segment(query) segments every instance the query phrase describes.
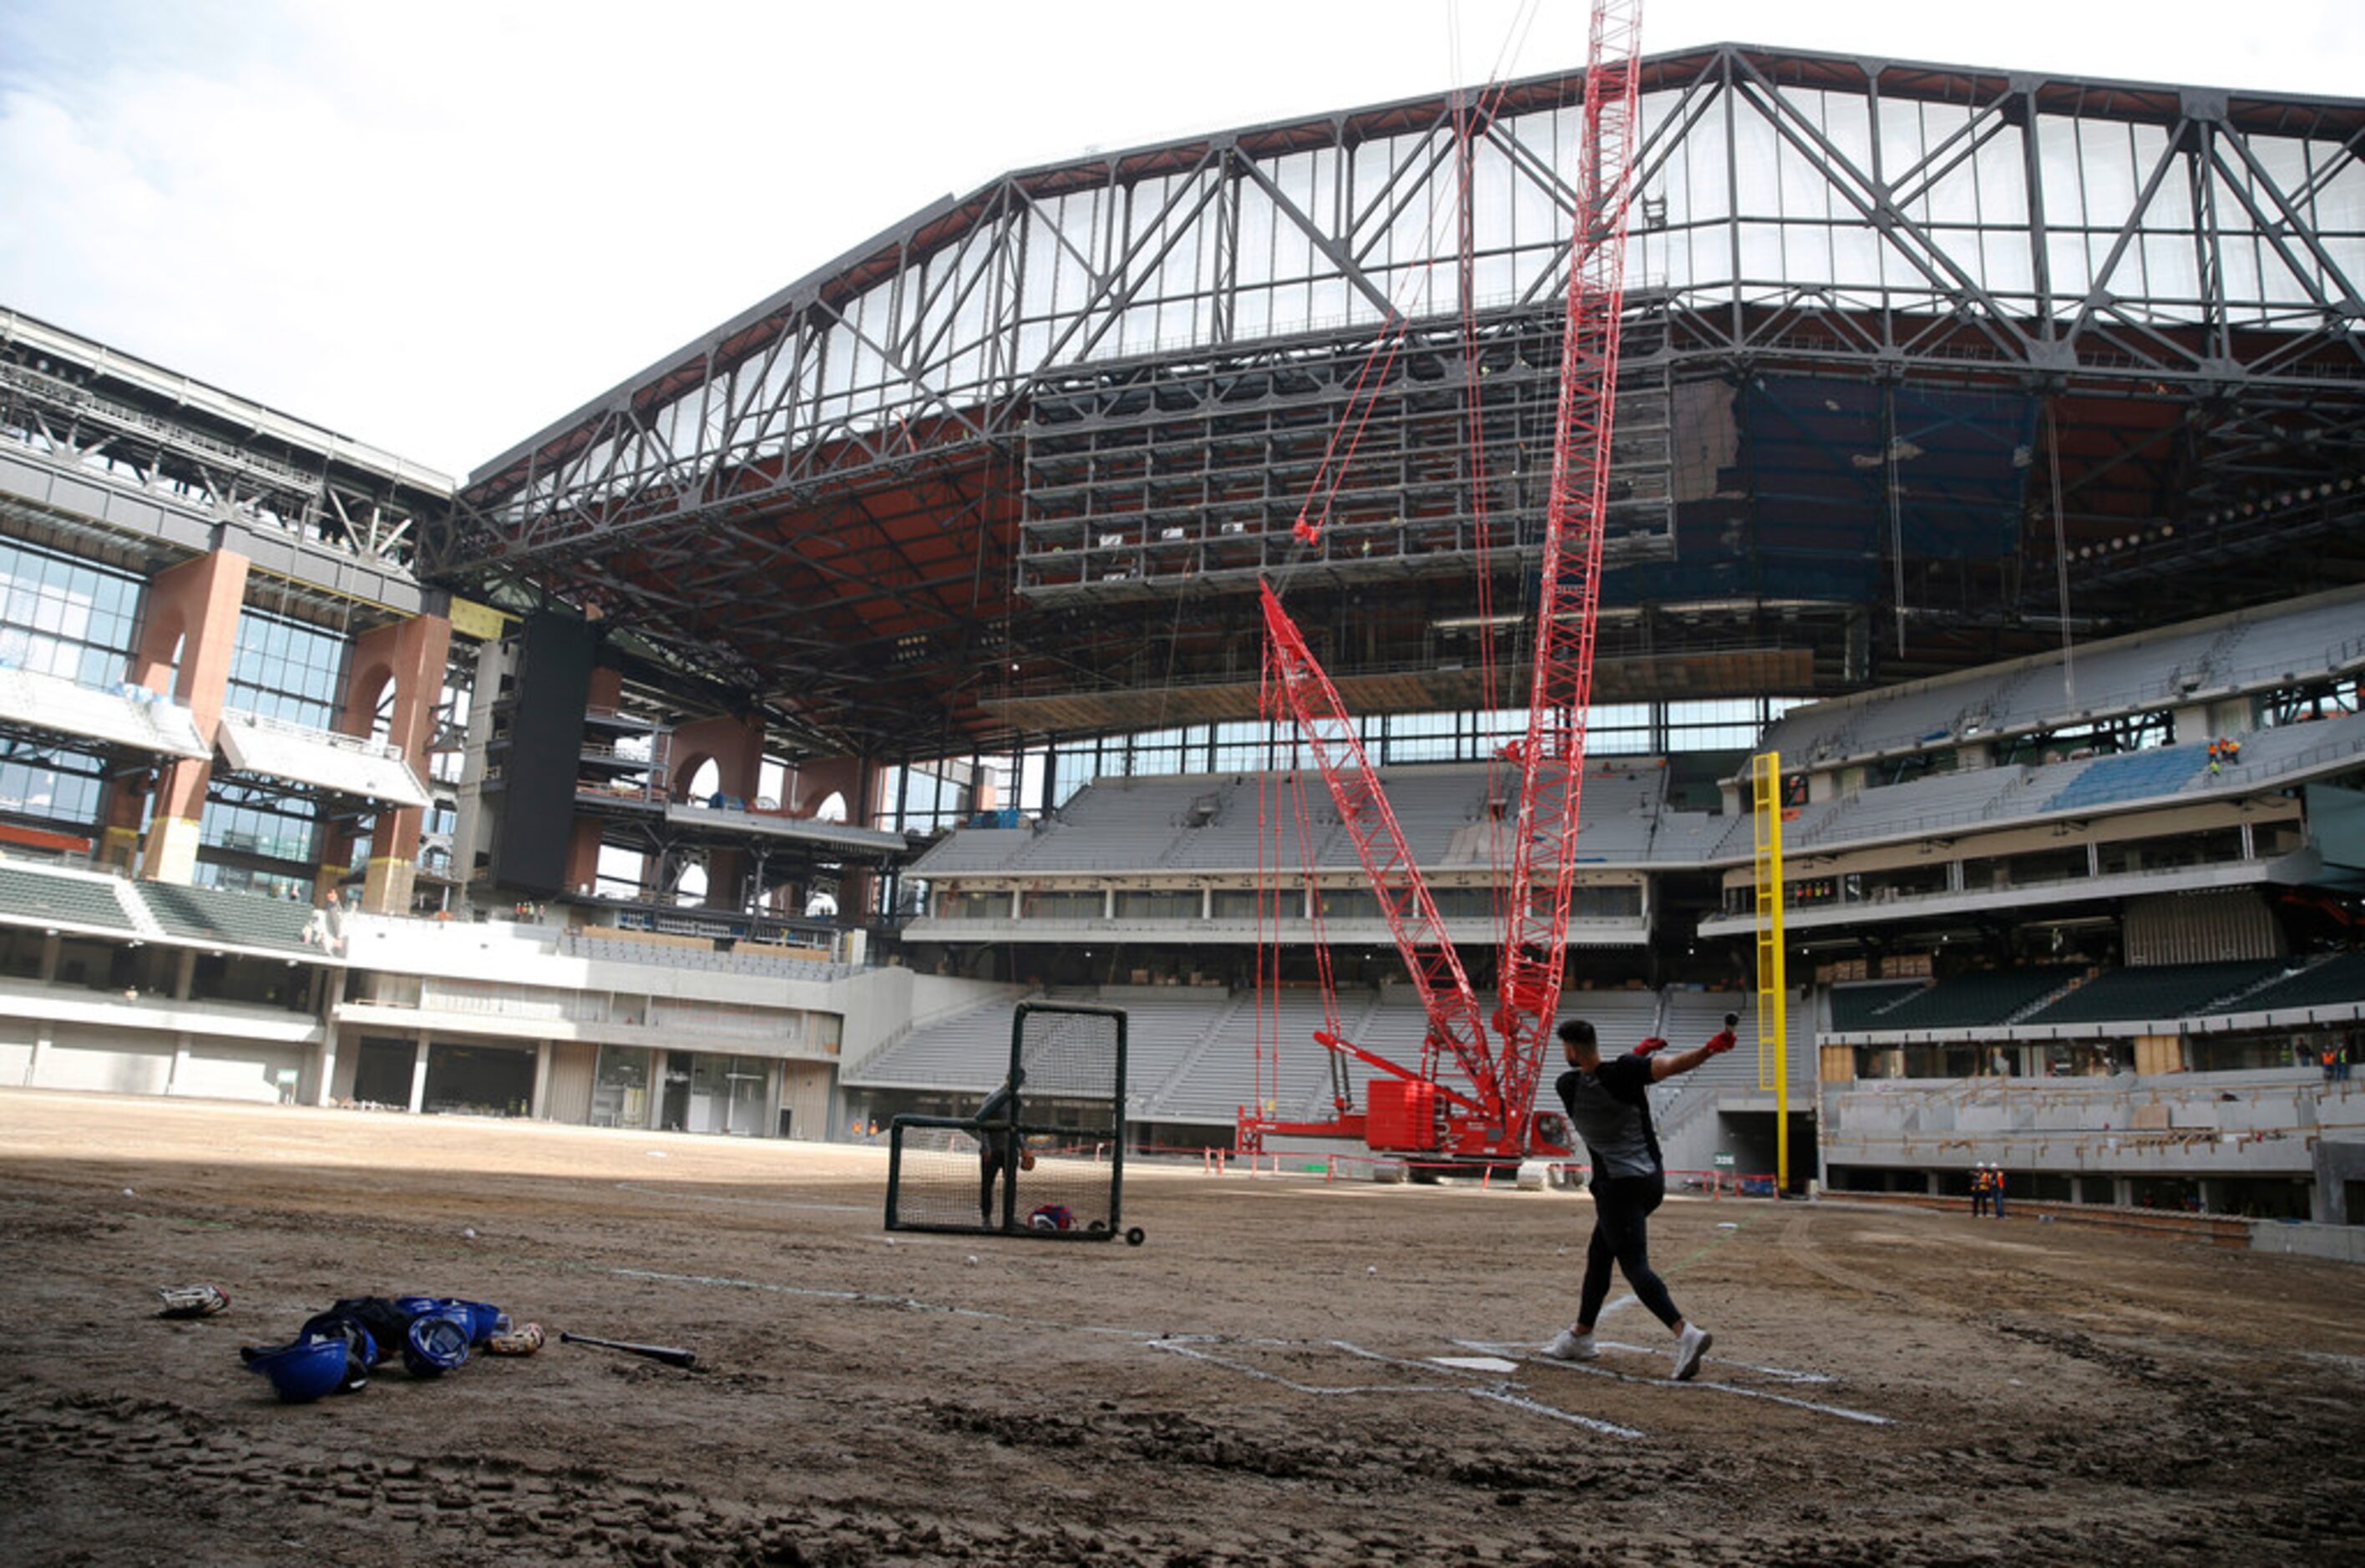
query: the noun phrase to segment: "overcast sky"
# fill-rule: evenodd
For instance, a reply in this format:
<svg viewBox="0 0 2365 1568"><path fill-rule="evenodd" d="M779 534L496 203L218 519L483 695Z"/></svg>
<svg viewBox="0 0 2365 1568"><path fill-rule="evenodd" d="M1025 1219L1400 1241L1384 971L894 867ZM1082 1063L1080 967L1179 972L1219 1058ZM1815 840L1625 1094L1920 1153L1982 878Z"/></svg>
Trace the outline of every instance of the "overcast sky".
<svg viewBox="0 0 2365 1568"><path fill-rule="evenodd" d="M1587 6L1578 0L1523 8L1518 0L1205 0L1184 6L1016 0L892 0L867 5L361 0L0 0L0 303L459 476L705 330L941 196L967 192L1004 170L1216 129L1582 64ZM2365 5L2359 0L2247 0L2244 5L2009 0L1944 6L1904 0L1645 0L1646 51L1727 40L2072 74L2342 95L2365 95ZM1513 58L1502 59L1517 16L1532 18Z"/></svg>

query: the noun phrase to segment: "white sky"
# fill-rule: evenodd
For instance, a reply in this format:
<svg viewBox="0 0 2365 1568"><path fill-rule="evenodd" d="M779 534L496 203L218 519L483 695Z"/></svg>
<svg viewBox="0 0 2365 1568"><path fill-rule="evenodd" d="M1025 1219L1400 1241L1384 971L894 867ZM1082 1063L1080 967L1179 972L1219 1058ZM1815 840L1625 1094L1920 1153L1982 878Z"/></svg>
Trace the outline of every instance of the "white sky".
<svg viewBox="0 0 2365 1568"><path fill-rule="evenodd" d="M459 476L711 328L944 194L965 193L1010 168L1485 81L1522 6L1514 0L1211 0L1158 7L1109 0L889 0L888 4L435 0L0 0L0 303ZM2365 95L2365 5L2358 1L1996 0L1942 6L1906 0L1644 0L1646 51L1727 40L2087 76L2341 95ZM1504 73L1519 76L1582 65L1586 5L1549 0Z"/></svg>

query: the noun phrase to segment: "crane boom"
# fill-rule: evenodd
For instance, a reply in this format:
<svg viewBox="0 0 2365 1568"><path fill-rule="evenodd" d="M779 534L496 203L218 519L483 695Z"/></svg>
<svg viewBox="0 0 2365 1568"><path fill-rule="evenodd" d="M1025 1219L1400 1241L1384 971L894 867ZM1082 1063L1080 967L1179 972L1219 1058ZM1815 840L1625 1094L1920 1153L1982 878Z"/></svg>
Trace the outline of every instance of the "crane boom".
<svg viewBox="0 0 2365 1568"><path fill-rule="evenodd" d="M1429 1020L1420 1076L1434 1081L1436 1048L1441 1039L1469 1076L1489 1119L1499 1116L1502 1098L1482 1011L1423 878L1341 700L1269 583L1261 588L1261 603L1278 687L1330 790Z"/></svg>
<svg viewBox="0 0 2365 1568"><path fill-rule="evenodd" d="M1639 106L1639 0L1595 0L1584 108L1586 129L1577 189L1552 481L1549 496L1527 729L1517 748L1521 784L1500 968L1501 1004L1495 1020L1500 1041L1504 1095L1522 1119L1531 1103L1561 988L1580 808L1592 682L1623 303L1625 245Z"/></svg>
<svg viewBox="0 0 2365 1568"><path fill-rule="evenodd" d="M1521 779L1497 980L1501 1002L1491 1021L1485 1015L1342 702L1269 583L1261 589L1273 681L1324 776L1429 1017L1418 1074L1393 1066L1327 1032L1320 1042L1406 1081L1423 1081L1444 1105L1450 1151L1494 1159L1527 1153L1544 1048L1562 986L1591 695L1624 294L1624 256L1639 112L1640 0L1593 0L1560 384L1526 731L1511 746ZM1454 1094L1437 1083L1440 1048L1449 1048L1473 1084L1473 1096ZM1310 501L1295 529L1303 544L1319 540L1321 514ZM1242 1114L1243 1140L1282 1125ZM1341 1104L1339 1126L1356 1121Z"/></svg>

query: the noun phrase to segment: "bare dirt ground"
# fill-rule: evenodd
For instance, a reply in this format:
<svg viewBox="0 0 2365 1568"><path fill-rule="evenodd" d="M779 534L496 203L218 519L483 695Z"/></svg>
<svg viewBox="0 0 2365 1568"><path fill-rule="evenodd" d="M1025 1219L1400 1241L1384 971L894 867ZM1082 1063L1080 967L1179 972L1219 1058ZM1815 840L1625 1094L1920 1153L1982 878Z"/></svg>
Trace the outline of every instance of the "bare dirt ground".
<svg viewBox="0 0 2365 1568"><path fill-rule="evenodd" d="M1842 1206L1673 1200L1653 1223L1654 1253L1682 1305L1719 1337L1700 1383L1664 1383L1666 1335L1634 1305L1605 1317L1602 1363L1564 1368L1526 1353L1570 1315L1591 1207L1582 1196L1129 1169L1124 1219L1149 1231L1145 1248L883 1233L884 1151L466 1121L0 1091L0 1557L12 1563L1009 1562L1014 1563L1917 1563L2334 1562L2365 1557L2365 1332L2353 1269L2053 1226ZM238 1345L279 1342L338 1295L416 1292L489 1300L550 1328L691 1347L696 1372L568 1344L420 1382L389 1365L360 1394L288 1407L239 1364ZM157 1319L153 1287L198 1281L227 1290L230 1311L191 1324Z"/></svg>

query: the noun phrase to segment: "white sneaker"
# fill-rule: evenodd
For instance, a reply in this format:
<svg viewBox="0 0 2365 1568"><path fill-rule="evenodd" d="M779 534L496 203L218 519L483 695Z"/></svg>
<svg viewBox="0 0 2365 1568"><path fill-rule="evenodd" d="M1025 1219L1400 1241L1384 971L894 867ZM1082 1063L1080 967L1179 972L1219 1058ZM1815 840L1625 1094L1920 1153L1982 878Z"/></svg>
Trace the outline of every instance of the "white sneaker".
<svg viewBox="0 0 2365 1568"><path fill-rule="evenodd" d="M1673 1379L1676 1381L1689 1381L1695 1377L1702 1359L1713 1342L1713 1336L1708 1331L1687 1324L1680 1336L1675 1353Z"/></svg>
<svg viewBox="0 0 2365 1568"><path fill-rule="evenodd" d="M1598 1359L1599 1352L1591 1333L1580 1334L1573 1327L1562 1330L1541 1347L1541 1353L1547 1358L1564 1361L1591 1361Z"/></svg>

